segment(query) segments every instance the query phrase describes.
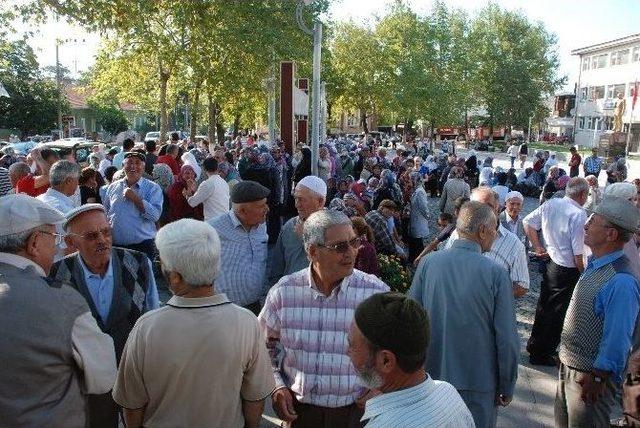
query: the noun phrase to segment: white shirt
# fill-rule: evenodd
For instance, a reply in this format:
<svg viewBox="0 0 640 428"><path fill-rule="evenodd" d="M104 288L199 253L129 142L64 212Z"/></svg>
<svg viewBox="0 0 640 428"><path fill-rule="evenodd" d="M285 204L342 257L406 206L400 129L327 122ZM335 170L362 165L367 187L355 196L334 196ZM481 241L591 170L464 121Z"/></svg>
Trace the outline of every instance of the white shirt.
<svg viewBox="0 0 640 428"><path fill-rule="evenodd" d="M517 283L522 287L528 289L530 281L528 266L528 260L525 247L518 237L500 224L498 229L498 233L492 245L491 249L487 252L483 253L484 256L494 261L506 269L509 274L512 283ZM457 230L454 230L445 245L445 249L450 248L453 242L459 238Z"/></svg>
<svg viewBox="0 0 640 428"><path fill-rule="evenodd" d="M480 173L480 184L490 184L492 180L493 172L493 168L491 167L482 167Z"/></svg>
<svg viewBox="0 0 640 428"><path fill-rule="evenodd" d="M410 427L414 428L427 427L475 428L473 417L456 389L449 383L432 379L428 376L425 381L413 387L379 395L366 401L365 411L361 421L367 421L366 428L385 428L396 427L401 428Z"/></svg>
<svg viewBox="0 0 640 428"><path fill-rule="evenodd" d="M507 154L511 157L517 157L518 153L518 146L514 145L511 145L507 150Z"/></svg>
<svg viewBox="0 0 640 428"><path fill-rule="evenodd" d="M567 197L550 199L524 218L522 223L538 230L542 230L543 237L546 244L546 249L552 261L558 265L571 268L576 267L574 257L584 254L584 226L587 218L585 210L575 201Z"/></svg>
<svg viewBox="0 0 640 428"><path fill-rule="evenodd" d="M53 208L56 209L65 215L70 211L80 205L79 200L75 198L75 194L71 196L68 196L50 187L45 193L36 197L38 199L46 203ZM54 257L54 262L56 262L64 257L65 249L67 248L66 243L62 240ZM56 226L56 232L64 235L65 233L61 223ZM79 187L75 190L79 195Z"/></svg>
<svg viewBox="0 0 640 428"><path fill-rule="evenodd" d="M226 213L230 207L229 200L230 202L229 186L226 181L217 174L213 174L200 184L196 192L186 200L190 206L194 207L202 203L203 207L204 220L206 221L218 215Z"/></svg>
<svg viewBox="0 0 640 428"><path fill-rule="evenodd" d="M102 160L101 159L99 166L98 165L98 170L103 177L105 177L105 170L110 166L112 166L112 161L106 158Z"/></svg>

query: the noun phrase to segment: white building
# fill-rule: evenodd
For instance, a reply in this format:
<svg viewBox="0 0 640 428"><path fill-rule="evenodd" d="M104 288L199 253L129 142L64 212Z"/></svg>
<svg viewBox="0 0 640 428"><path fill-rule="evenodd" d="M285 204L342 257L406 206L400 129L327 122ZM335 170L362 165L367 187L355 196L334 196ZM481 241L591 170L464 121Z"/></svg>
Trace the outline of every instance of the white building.
<svg viewBox="0 0 640 428"><path fill-rule="evenodd" d="M635 115L631 118L632 103L631 96L636 79L640 81L640 34L634 34L626 37L578 49L572 51L572 55L578 55L580 59L580 71L576 95L577 99L576 122L574 138L575 144L585 147L597 145L601 135L612 130L613 126L613 108L618 93L622 93L626 98L626 111L623 117L623 132L627 132L631 123L631 138L630 151L637 151L640 140L640 99L636 104Z"/></svg>

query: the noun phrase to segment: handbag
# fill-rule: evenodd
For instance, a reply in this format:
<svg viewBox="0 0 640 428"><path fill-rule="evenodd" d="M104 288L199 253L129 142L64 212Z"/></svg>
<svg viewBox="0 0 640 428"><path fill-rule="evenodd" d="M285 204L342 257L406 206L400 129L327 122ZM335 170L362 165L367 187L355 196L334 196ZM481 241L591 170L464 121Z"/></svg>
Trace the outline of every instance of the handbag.
<svg viewBox="0 0 640 428"><path fill-rule="evenodd" d="M635 375L627 374L626 378L623 384L622 398L623 404L623 414L626 422L626 426L640 428L640 375Z"/></svg>

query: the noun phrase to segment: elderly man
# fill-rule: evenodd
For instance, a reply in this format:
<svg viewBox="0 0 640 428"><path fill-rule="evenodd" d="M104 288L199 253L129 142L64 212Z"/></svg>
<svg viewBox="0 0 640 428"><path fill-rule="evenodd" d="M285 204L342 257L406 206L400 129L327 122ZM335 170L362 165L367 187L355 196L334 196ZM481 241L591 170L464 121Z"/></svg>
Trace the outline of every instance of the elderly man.
<svg viewBox="0 0 640 428"><path fill-rule="evenodd" d="M136 321L143 313L159 307L159 299L154 276L150 261L143 253L120 248L113 248L111 229L101 204L86 204L67 213L64 228L66 232L65 240L69 249L76 252L55 263L51 270L50 277L58 281L69 284L85 298L101 330L113 338L116 360L119 361L127 338ZM107 395L89 397L90 427L118 427L118 409L108 393Z"/></svg>
<svg viewBox="0 0 640 428"><path fill-rule="evenodd" d="M523 219L524 228L533 250L539 257L548 258L544 272L531 336L527 345L531 364L553 366L557 366L556 349L559 343L564 317L575 285L584 267L583 259L584 247L584 225L586 221L586 214L583 205L587 201L589 186L585 179L576 177L570 180L566 187L566 196L562 198L553 198L543 204ZM542 246L538 234L541 229L546 248Z"/></svg>
<svg viewBox="0 0 640 428"><path fill-rule="evenodd" d="M431 316L432 345L428 347L426 369L434 379L447 381L456 387L472 414L477 427L492 427L496 425L497 405L505 406L510 403L516 383L520 344L517 332L512 284L506 270L496 262L489 260L480 253L490 251L497 233L497 218L492 207L485 203L470 201L461 207L456 226L460 239L455 240L450 249L431 253L424 257L419 264L408 294L421 304Z"/></svg>
<svg viewBox="0 0 640 428"><path fill-rule="evenodd" d="M267 260L267 244L268 238L266 228L265 217L268 211L267 198L271 191L255 181L244 181L239 183L232 189L231 198L233 205L232 210L209 221L218 233L222 246L221 262L224 267L216 281L216 287L219 292L225 293L232 302L248 309L258 315L261 307L260 300L264 298L267 290L266 274Z"/></svg>
<svg viewBox="0 0 640 428"><path fill-rule="evenodd" d="M594 175L588 175L584 177L589 186L589 192L588 196L587 201L584 206L585 210L592 211L601 201L602 197L602 193L599 186L597 177Z"/></svg>
<svg viewBox="0 0 640 428"><path fill-rule="evenodd" d="M523 296L528 292L530 280L528 268L528 263L526 250L524 245L516 235L508 230L499 222L497 229L497 236L492 245L490 251L483 253L486 257L493 260L507 270L511 279L514 297L518 298ZM500 215L500 211L499 198L496 192L484 185L474 189L471 195L471 200L480 202L489 205L498 219ZM445 245L445 248L451 248L454 240L459 238L457 231L454 231Z"/></svg>
<svg viewBox="0 0 640 428"><path fill-rule="evenodd" d="M16 188L19 181L30 174L30 169L28 164L24 162L17 162L13 164L8 168L11 186L14 190L14 193L18 193Z"/></svg>
<svg viewBox="0 0 640 428"><path fill-rule="evenodd" d="M76 202L73 197L78 188L78 182L81 170L78 165L67 160L60 160L53 164L49 172L49 180L50 186L44 194L38 196L37 198L64 214L77 207Z"/></svg>
<svg viewBox="0 0 640 428"><path fill-rule="evenodd" d="M193 207L203 204L204 221L210 220L221 214L227 213L229 209L230 191L229 184L219 175L218 168L218 161L210 157L204 160L202 166L208 178L202 182L194 192L187 188L183 191L189 205Z"/></svg>
<svg viewBox="0 0 640 428"><path fill-rule="evenodd" d="M25 195L8 195L0 199L0 296L0 323L4 326L0 339L0 413L3 426L12 427L24 426L37 427L84 428L86 424L86 394L102 394L111 390L116 375L116 364L113 343L110 337L100 331L85 300L69 286L59 282L45 280L53 262L57 242L61 239L54 226L64 221L62 214L41 201Z"/></svg>
<svg viewBox="0 0 640 428"><path fill-rule="evenodd" d="M191 219L182 219L167 225L159 230L156 240L164 274L174 295L163 308L144 314L136 324L130 335L123 353L113 394L115 401L123 407L127 427L258 427L264 406L264 399L274 390L274 380L262 334L256 318L252 313L231 303L225 295L215 292L212 280L218 276L220 269L220 241L215 230L207 223Z"/></svg>
<svg viewBox="0 0 640 428"><path fill-rule="evenodd" d="M450 428L475 427L472 416L456 389L449 383L433 379L428 376L424 368L430 333L427 314L415 301L399 293L378 293L368 298L358 305L349 334L349 356L361 380L370 388L383 393L367 400L362 421L366 421L367 428L406 427L445 427Z"/></svg>
<svg viewBox="0 0 640 428"><path fill-rule="evenodd" d="M155 251L154 242L156 231L156 223L161 217L163 198L162 190L159 185L143 177L145 156L137 152L129 152L125 154L124 164L125 178L113 182L106 189L103 202L107 216L112 227L114 245L145 253L149 259L153 260Z"/></svg>
<svg viewBox="0 0 640 428"><path fill-rule="evenodd" d="M294 196L295 206L298 212L298 216L292 218L283 225L273 250L268 282L273 285L282 277L308 267L309 261L302 242L302 232L304 223L311 214L324 208L326 200L327 187L325 182L320 178L315 176L307 176L300 180L295 187Z"/></svg>
<svg viewBox="0 0 640 428"><path fill-rule="evenodd" d="M364 217L366 222L373 231L376 250L378 254L393 255L397 254L396 245L389 227L389 220L393 221L393 218L399 209L393 200L385 199L379 204L378 209L368 212Z"/></svg>
<svg viewBox="0 0 640 428"><path fill-rule="evenodd" d="M354 269L355 260L360 243L347 216L339 211L323 210L314 213L305 220L303 235L304 245L311 263L307 268L282 278L269 292L259 320L267 338L267 346L271 354L276 387L272 397L274 409L280 418L296 427L358 427L362 412L355 403L368 392L358 381L357 374L349 361L347 337L356 305L374 293L389 291L389 287L377 278Z"/></svg>
<svg viewBox="0 0 640 428"><path fill-rule="evenodd" d="M520 192L516 191L510 191L505 198L505 209L500 213L499 218L502 226L510 232L516 235L521 242L526 245L526 235L524 231L521 214L523 208L524 198Z"/></svg>
<svg viewBox="0 0 640 428"><path fill-rule="evenodd" d="M640 292L638 288L638 280L633 274L622 248L632 235L637 232L640 219L640 213L633 203L621 198L606 197L585 223L585 244L589 246L593 254L574 289L564 322L561 338L559 357L561 363L555 406L555 421L557 427L591 427L609 426L610 414L616 402L616 396L622 382L640 307Z"/></svg>

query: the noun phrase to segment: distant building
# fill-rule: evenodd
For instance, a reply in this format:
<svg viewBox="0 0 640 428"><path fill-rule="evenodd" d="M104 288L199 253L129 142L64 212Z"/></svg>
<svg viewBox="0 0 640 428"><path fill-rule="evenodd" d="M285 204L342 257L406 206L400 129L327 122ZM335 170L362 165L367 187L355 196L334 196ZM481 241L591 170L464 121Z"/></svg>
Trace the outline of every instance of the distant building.
<svg viewBox="0 0 640 428"><path fill-rule="evenodd" d="M542 138L545 141L563 141L564 138L573 136L574 126L575 104L575 94L571 92L567 92L557 94L549 100L547 104L551 112L549 117L545 118L545 132Z"/></svg>
<svg viewBox="0 0 640 428"><path fill-rule="evenodd" d="M360 110L356 110L355 112L341 111L339 118L338 131L341 133L360 133L364 131L361 125L360 115L361 116ZM373 131L377 130L378 124L378 119L376 114L369 114L366 120L369 131Z"/></svg>
<svg viewBox="0 0 640 428"><path fill-rule="evenodd" d="M631 119L631 93L635 83L640 77L640 33L629 36L573 50L571 54L579 56L580 62L580 71L577 89L577 103L574 136L574 140L577 145L589 147L596 145L602 136L613 129L613 110L617 93L622 93L626 99L626 111L623 117L623 133L631 127L630 151L637 151L640 140L640 100L636 105L635 116Z"/></svg>

